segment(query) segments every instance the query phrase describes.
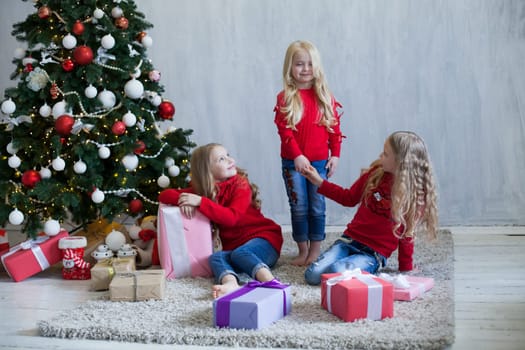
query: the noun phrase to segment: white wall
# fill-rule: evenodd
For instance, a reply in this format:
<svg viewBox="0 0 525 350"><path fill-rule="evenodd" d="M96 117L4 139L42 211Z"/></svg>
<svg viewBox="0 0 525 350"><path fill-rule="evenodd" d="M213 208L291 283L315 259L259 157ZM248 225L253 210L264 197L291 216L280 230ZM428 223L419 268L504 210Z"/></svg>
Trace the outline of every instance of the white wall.
<svg viewBox="0 0 525 350"><path fill-rule="evenodd" d="M342 129L345 135L340 166L333 180L347 187L355 180L361 167L368 165L381 151L384 139L392 131L409 128L424 137L432 155L439 184L441 225L460 225L525 224L525 117L525 2L518 0L495 1L491 0L402 0L386 1L334 0L137 0L138 7L155 26L149 33L155 41L148 54L161 73L166 97L174 102L177 110L174 120L177 126L194 129L194 141L200 144L214 141L223 143L261 188L264 213L283 224L289 224L288 205L280 172L279 141L273 121L274 98L281 87L282 62L287 45L295 39L308 39L319 47L331 90L344 106ZM12 52L18 45L10 35L13 23L23 20L32 9L32 2L12 1L0 12L0 92L15 84L8 79L14 67L11 63ZM354 211L329 202L328 225L343 225L349 220Z"/></svg>

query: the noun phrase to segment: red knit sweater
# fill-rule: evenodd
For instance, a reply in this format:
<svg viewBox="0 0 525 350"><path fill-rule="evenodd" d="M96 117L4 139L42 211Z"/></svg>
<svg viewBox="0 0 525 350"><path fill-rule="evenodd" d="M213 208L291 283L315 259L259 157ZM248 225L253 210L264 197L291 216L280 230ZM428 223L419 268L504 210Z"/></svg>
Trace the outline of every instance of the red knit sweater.
<svg viewBox="0 0 525 350"><path fill-rule="evenodd" d="M229 251L233 250L254 238L262 238L267 240L276 250L280 254L281 249L283 242L281 227L270 219L263 216L262 212L251 204L252 193L248 180L240 175L236 175L228 180L218 183L219 189L216 202L206 197L202 197L201 205L198 209L211 221L216 224L219 230L219 235L224 250ZM194 193L190 187L182 190L170 189L162 191L159 197L159 201L166 204L177 205L180 193L185 192Z"/></svg>
<svg viewBox="0 0 525 350"><path fill-rule="evenodd" d="M319 120L320 114L316 95L314 89L304 89L299 91L303 105L303 116L296 126L296 130L287 127L285 116L280 110L284 103L284 92L282 91L278 94L276 106L274 107L275 117L274 121L277 127L281 142L281 151L280 155L284 159L294 160L298 156L303 155L310 161L326 160L330 156L340 157L342 137L339 121L340 117L336 108L342 106L333 98L333 110L337 123L331 127L332 131L328 131L325 126L319 125Z"/></svg>
<svg viewBox="0 0 525 350"><path fill-rule="evenodd" d="M386 172L378 186L372 190L372 195L366 202L362 197L369 174L375 170L373 169L361 176L349 189L345 189L335 184L325 181L319 186L318 192L335 201L347 207L352 207L360 204L354 217L350 223L348 223L344 235L366 245L387 258L399 247L398 255L399 271L406 271L412 270L413 266L412 255L413 257L414 244L412 239L399 239L393 235L393 221L391 217L391 187L393 183L393 175Z"/></svg>

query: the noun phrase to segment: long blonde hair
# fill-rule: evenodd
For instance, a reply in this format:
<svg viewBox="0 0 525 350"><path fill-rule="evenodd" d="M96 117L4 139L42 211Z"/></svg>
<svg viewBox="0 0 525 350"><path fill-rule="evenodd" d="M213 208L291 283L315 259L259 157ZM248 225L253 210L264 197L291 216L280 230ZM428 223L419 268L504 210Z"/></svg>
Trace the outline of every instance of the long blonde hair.
<svg viewBox="0 0 525 350"><path fill-rule="evenodd" d="M329 132L332 126L337 122L334 112L334 107L331 93L328 87L322 67L320 55L318 49L311 43L307 41L294 41L289 46L286 52L283 67L283 80L284 104L281 108L281 113L285 114L288 127L295 129L296 124L300 122L303 114L303 106L299 92L292 74L292 64L294 55L299 51L304 50L311 56L314 79L313 87L317 97L319 109L319 124L325 126Z"/></svg>
<svg viewBox="0 0 525 350"><path fill-rule="evenodd" d="M415 237L419 228L424 228L430 237L435 238L438 224L437 195L432 166L429 155L423 139L413 132L405 131L398 131L391 134L386 140L394 151L396 166L391 194L391 214L394 221L394 233L398 238L408 237ZM376 167L368 179L364 193L366 199L370 196L372 191L379 183L384 174L383 168L378 160L372 163L371 167Z"/></svg>
<svg viewBox="0 0 525 350"><path fill-rule="evenodd" d="M191 185L196 194L209 198L214 201L217 201L218 187L211 171L211 163L212 165L211 153L214 148L222 145L218 143L210 143L193 149L190 161L190 167ZM261 205L261 201L259 198L259 193L258 186L249 181L247 172L243 169L237 167L237 173L241 176L247 179L251 189L252 195L252 205L259 209Z"/></svg>

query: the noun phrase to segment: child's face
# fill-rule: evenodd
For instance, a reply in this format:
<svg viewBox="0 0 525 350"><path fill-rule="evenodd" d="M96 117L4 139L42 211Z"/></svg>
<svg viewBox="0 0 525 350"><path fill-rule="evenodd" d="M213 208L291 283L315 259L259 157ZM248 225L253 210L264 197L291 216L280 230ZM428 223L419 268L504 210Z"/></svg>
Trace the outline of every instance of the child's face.
<svg viewBox="0 0 525 350"><path fill-rule="evenodd" d="M311 88L313 84L314 80L312 61L310 56L308 52L304 50L298 50L294 55L292 61L291 74L296 84L297 88L304 89Z"/></svg>
<svg viewBox="0 0 525 350"><path fill-rule="evenodd" d="M380 156L380 158L381 164L385 172L387 172L394 173L396 169L396 162L395 155L393 151L389 141L387 140L384 144L384 149Z"/></svg>
<svg viewBox="0 0 525 350"><path fill-rule="evenodd" d="M236 175L237 171L236 167L235 160L229 156L227 151L224 147L220 146L215 146L212 150L210 154L210 158L211 164L210 168L213 176L216 181L220 182L226 180L231 177Z"/></svg>

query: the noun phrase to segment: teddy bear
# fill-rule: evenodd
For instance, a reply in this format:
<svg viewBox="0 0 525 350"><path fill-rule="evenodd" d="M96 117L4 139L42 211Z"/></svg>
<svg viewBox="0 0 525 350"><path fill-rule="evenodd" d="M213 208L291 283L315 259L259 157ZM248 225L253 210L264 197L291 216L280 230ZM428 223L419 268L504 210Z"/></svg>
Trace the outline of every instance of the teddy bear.
<svg viewBox="0 0 525 350"><path fill-rule="evenodd" d="M142 218L137 222L138 224L126 227L129 236L132 242L131 246L136 252L136 267L148 267L154 265L160 265L160 262L158 254L157 241L157 230L156 226L157 220L157 216L147 216Z"/></svg>

